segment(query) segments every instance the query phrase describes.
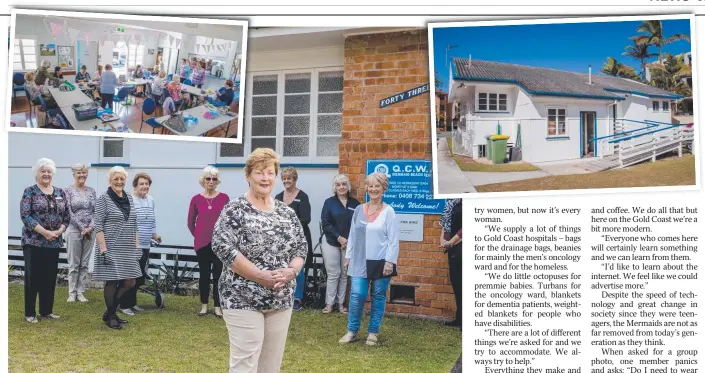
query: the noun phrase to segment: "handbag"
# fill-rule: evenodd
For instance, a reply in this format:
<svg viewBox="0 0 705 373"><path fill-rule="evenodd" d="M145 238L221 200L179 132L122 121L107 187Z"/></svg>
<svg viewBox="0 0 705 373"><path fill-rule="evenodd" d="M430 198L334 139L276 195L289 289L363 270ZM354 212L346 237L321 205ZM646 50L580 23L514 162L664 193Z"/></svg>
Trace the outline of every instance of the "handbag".
<svg viewBox="0 0 705 373"><path fill-rule="evenodd" d="M175 112L177 113L172 113L168 119L162 123L163 126L168 128L176 132L186 132L186 127L185 122L183 116L181 112Z"/></svg>

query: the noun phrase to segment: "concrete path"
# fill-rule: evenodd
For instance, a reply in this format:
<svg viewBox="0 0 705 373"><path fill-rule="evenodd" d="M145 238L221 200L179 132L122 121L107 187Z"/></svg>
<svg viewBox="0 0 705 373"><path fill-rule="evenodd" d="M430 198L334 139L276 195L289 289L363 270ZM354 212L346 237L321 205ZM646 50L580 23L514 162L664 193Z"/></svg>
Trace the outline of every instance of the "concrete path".
<svg viewBox="0 0 705 373"><path fill-rule="evenodd" d="M437 158L438 192L440 194L449 194L476 193L473 183L467 178L464 172L460 169L455 161L452 157L447 142L446 138L438 138Z"/></svg>

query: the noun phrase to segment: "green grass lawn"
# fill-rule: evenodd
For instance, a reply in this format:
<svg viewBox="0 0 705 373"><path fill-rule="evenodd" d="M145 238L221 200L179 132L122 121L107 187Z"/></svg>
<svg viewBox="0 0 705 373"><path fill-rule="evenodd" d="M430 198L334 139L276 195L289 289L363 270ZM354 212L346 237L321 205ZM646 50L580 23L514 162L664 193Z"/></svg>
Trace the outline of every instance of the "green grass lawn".
<svg viewBox="0 0 705 373"><path fill-rule="evenodd" d="M640 164L627 169L620 169L584 174L545 177L511 182L476 186L477 192L497 192L520 191L576 189L609 188L642 187L687 185L695 185L695 157L689 154L679 158L675 157L659 160L657 162Z"/></svg>
<svg viewBox="0 0 705 373"><path fill-rule="evenodd" d="M134 317L122 316L130 321L122 330L110 330L101 320L104 304L101 290L87 291L88 304L66 303L67 287L57 287L54 312L62 317L59 321L43 320L37 324L26 323L23 316L23 285L10 284L8 298L8 343L10 372L97 372L104 373L127 372L226 372L228 367L229 347L227 332L224 322L211 314L200 318L195 313L201 308L197 297L167 296L164 310L148 309ZM461 332L455 328L445 327L435 322L385 316L380 334L380 346L369 347L360 342L349 345L339 345L337 341L346 332L347 316L336 313L325 315L312 309L293 313L281 372L449 372L461 352ZM139 293L138 304L154 307L153 298ZM360 336L365 338L367 321L365 317Z"/></svg>
<svg viewBox="0 0 705 373"><path fill-rule="evenodd" d="M540 169L529 163L521 161L501 164L487 164L478 162L468 157L456 155L454 158L459 167L462 171L485 172L508 172L531 171L538 171Z"/></svg>

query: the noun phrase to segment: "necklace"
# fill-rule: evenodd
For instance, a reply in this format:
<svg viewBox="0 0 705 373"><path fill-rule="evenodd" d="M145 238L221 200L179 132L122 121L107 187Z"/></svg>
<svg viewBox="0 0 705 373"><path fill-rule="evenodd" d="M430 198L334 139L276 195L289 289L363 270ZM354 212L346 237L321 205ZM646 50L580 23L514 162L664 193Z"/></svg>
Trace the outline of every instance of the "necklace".
<svg viewBox="0 0 705 373"><path fill-rule="evenodd" d="M208 209L211 210L212 208L212 204L215 197L216 196L210 197L208 196L208 192L206 192L206 196L204 196L208 205Z"/></svg>

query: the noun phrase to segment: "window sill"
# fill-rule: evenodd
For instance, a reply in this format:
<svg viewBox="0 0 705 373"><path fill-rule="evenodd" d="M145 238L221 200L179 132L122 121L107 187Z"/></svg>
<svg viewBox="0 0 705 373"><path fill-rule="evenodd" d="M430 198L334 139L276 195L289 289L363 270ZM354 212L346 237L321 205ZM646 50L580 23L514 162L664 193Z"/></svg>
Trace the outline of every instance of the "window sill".
<svg viewBox="0 0 705 373"><path fill-rule="evenodd" d="M507 111L476 111L473 113L482 113L499 114L511 114L511 112Z"/></svg>
<svg viewBox="0 0 705 373"><path fill-rule="evenodd" d="M127 163L93 163L89 166L91 167L104 168L110 167L119 166L126 168L129 168L131 164Z"/></svg>
<svg viewBox="0 0 705 373"><path fill-rule="evenodd" d="M568 140L571 138L568 136L549 136L545 138L547 139L546 140L552 141L557 140L555 141L562 140Z"/></svg>

